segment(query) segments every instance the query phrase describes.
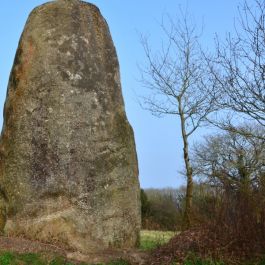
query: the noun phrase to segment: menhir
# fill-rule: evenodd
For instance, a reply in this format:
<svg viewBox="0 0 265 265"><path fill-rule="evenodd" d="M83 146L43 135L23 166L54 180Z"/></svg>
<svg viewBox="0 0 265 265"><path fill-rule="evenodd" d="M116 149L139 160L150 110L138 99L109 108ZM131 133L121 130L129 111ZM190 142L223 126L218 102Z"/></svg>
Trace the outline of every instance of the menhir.
<svg viewBox="0 0 265 265"><path fill-rule="evenodd" d="M107 25L98 8L91 4L76 0L59 0L42 5L33 10L29 17L20 40L9 82L4 112L4 124L0 141L0 224L2 231L11 236L20 236L45 242L54 243L85 253L105 248L127 248L134 247L138 240L140 225L140 211L138 170L133 131L126 118L121 90L118 59Z"/></svg>

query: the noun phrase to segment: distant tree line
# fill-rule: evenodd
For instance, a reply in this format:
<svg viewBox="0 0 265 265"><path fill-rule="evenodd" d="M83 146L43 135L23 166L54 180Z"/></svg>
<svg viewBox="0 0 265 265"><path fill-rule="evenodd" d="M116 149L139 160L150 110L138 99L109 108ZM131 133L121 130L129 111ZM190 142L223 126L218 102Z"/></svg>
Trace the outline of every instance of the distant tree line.
<svg viewBox="0 0 265 265"><path fill-rule="evenodd" d="M151 189L141 190L142 212L142 228L150 230L179 231L182 229L182 222L185 209L185 198L186 186L175 189L171 188L163 189ZM194 198L192 220L192 224L200 224L213 217L216 198L217 190L211 187L207 184L199 183L194 183Z"/></svg>

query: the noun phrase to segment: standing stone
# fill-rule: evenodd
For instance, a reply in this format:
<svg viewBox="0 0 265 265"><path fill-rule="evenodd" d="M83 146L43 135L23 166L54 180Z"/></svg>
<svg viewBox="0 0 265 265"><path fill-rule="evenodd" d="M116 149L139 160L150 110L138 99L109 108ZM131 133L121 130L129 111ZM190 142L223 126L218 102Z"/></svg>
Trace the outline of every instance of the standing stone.
<svg viewBox="0 0 265 265"><path fill-rule="evenodd" d="M0 141L0 229L10 236L22 236L60 245L84 253L88 253L106 248L130 248L137 244L140 225L140 211L138 170L133 131L126 118L121 90L118 59L107 25L98 8L91 4L76 0L57 0L38 7L30 14L19 44L9 82L4 112L4 125Z"/></svg>

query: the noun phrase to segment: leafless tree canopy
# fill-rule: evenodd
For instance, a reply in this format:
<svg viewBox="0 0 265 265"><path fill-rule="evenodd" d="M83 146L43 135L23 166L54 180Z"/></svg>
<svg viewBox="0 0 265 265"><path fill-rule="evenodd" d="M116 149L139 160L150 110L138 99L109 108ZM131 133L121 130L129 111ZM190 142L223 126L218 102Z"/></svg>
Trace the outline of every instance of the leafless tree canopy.
<svg viewBox="0 0 265 265"><path fill-rule="evenodd" d="M221 92L222 97L217 98L217 104L224 108L228 109L254 120L265 127L265 38L265 2L262 0L257 0L252 8L246 1L239 10L239 19L236 25L236 35L228 34L226 40L222 42L216 37L216 53L214 57L208 60L208 64L212 77L215 81L215 89Z"/></svg>
<svg viewBox="0 0 265 265"><path fill-rule="evenodd" d="M169 17L161 25L166 40L162 44L159 52L153 52L147 38L142 36L141 41L145 51L147 62L141 69L141 82L148 90L147 96L142 96L142 106L156 116L161 116L166 114L183 116L187 131L187 136L191 135L205 120L206 116L215 109L212 94L208 91L214 91L213 87L213 83L208 82L208 77L206 64L203 56L199 42L200 33L197 33L197 28L188 21L187 15L182 14L182 19L176 21Z"/></svg>
<svg viewBox="0 0 265 265"><path fill-rule="evenodd" d="M261 126L257 127L252 125L252 129L256 135L262 136L259 138L249 136L245 136L236 132L227 132L206 137L203 143L196 145L194 151L193 162L194 174L206 180L213 185L223 187L224 189L235 190L241 189L242 187L254 189L260 185L260 183L265 176L265 142L262 138L264 139L265 133L264 127ZM242 130L242 127L237 130ZM249 127L251 125L244 125Z"/></svg>

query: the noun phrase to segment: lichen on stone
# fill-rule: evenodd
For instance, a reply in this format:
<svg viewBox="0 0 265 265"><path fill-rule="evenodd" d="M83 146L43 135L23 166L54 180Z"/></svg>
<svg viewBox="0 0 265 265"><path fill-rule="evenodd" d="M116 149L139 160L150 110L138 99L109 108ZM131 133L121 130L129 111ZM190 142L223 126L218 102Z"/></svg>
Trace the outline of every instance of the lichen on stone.
<svg viewBox="0 0 265 265"><path fill-rule="evenodd" d="M118 59L106 21L95 6L81 1L73 0L60 0L45 4L33 10L28 19L21 38L10 77L4 113L4 125L0 140L0 230L10 235L19 236L50 243L61 244L66 247L85 253L108 248L132 248L138 243L140 226L140 196L137 159L134 140L133 131L126 117L121 90Z"/></svg>

